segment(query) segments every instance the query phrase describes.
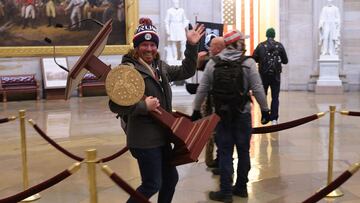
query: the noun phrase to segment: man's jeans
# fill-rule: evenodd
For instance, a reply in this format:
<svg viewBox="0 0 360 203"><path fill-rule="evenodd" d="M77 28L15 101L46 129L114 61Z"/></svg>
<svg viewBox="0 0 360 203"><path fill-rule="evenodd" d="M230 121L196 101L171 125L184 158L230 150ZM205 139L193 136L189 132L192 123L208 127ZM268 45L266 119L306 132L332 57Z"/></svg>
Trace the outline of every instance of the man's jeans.
<svg viewBox="0 0 360 203"><path fill-rule="evenodd" d="M267 93L270 86L272 99L271 102L271 109L270 120L278 120L279 114L278 115L279 109L279 102L280 84L280 75L276 76L274 75L270 76L266 75L262 75L261 77L265 93L267 96Z"/></svg>
<svg viewBox="0 0 360 203"><path fill-rule="evenodd" d="M158 203L171 203L175 190L176 185L178 181L178 174L177 170L175 166L170 165L171 152L171 148L170 144L165 146L161 147L145 149L135 148L130 148L130 151L133 157L137 159L141 176L142 183L136 190L142 194L148 199L152 196L159 191L158 199ZM131 198L126 202L130 203L134 203L137 201L135 199Z"/></svg>
<svg viewBox="0 0 360 203"><path fill-rule="evenodd" d="M216 138L218 146L220 171L220 189L223 194L232 194L232 183L233 165L233 161L232 157L235 144L237 151L238 155L237 178L235 186L237 190L245 189L248 181L248 173L250 169L250 158L249 153L251 134L251 117L250 113L237 113L231 122L220 121L216 128Z"/></svg>

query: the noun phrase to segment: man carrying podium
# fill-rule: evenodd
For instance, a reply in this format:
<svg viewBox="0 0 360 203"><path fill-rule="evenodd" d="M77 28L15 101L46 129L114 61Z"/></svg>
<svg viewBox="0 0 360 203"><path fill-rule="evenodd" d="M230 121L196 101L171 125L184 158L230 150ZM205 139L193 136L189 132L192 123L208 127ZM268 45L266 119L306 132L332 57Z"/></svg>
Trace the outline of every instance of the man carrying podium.
<svg viewBox="0 0 360 203"><path fill-rule="evenodd" d="M168 128L159 124L154 117L150 116L150 112L161 113L157 108L160 107L171 113L172 108L171 103L172 95L169 83L173 81L184 80L191 77L195 74L197 57L198 43L204 32L204 26L195 26L195 30L189 30L186 34L187 40L185 54L185 58L180 66L170 66L160 59L158 51L159 38L157 33L157 29L148 18L141 18L133 39L134 49L129 51L122 59L122 64L132 64L141 75L144 80L145 86L144 99L133 105L129 106L121 106L110 100L109 105L111 111L118 114L125 120L126 124L127 145L133 157L137 159L141 176L142 183L136 190L149 199L159 191L158 202L171 203L178 180L178 173L176 167L170 163L171 161L172 148L170 142L171 133ZM132 197L126 202L137 202Z"/></svg>

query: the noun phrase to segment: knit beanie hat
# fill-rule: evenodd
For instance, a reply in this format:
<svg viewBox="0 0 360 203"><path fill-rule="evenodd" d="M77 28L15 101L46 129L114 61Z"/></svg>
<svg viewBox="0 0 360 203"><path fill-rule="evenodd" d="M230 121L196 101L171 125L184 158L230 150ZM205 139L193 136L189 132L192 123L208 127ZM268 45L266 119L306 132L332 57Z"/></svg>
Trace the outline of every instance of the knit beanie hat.
<svg viewBox="0 0 360 203"><path fill-rule="evenodd" d="M271 28L267 29L266 33L266 37L269 38L275 38L275 32L274 28Z"/></svg>
<svg viewBox="0 0 360 203"><path fill-rule="evenodd" d="M226 46L241 39L246 39L247 37L241 32L237 30L232 30L234 31L231 31L225 34L224 37L225 44Z"/></svg>
<svg viewBox="0 0 360 203"><path fill-rule="evenodd" d="M147 18L142 18L139 20L139 24L134 34L133 40L134 48L138 47L142 42L146 41L150 41L155 43L158 48L159 41L159 37L157 33L157 29L152 23L151 19Z"/></svg>

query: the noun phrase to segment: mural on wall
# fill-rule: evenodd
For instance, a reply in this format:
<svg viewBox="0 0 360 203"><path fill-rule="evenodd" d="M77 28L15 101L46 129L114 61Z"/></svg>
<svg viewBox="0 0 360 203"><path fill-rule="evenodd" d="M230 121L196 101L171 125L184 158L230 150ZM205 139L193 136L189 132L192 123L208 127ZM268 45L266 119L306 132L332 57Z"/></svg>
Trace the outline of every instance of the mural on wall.
<svg viewBox="0 0 360 203"><path fill-rule="evenodd" d="M19 46L43 46L47 45L44 41L45 37L49 38L54 44L64 46L72 46L87 45L96 35L101 28L95 21L85 20L91 18L103 24L111 18L113 21L113 30L108 39L108 45L121 45L126 43L125 24L125 0L0 0L0 46L14 47Z"/></svg>

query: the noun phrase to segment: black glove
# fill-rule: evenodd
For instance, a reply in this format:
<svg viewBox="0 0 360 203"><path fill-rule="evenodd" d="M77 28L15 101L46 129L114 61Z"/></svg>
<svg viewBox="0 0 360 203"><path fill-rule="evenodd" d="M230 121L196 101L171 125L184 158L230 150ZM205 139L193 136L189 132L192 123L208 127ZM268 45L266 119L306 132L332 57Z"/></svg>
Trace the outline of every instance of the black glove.
<svg viewBox="0 0 360 203"><path fill-rule="evenodd" d="M262 116L261 119L261 124L263 125L267 124L270 120L270 111L261 111Z"/></svg>
<svg viewBox="0 0 360 203"><path fill-rule="evenodd" d="M199 110L194 110L191 116L191 120L194 121L195 121L202 118L202 116Z"/></svg>

